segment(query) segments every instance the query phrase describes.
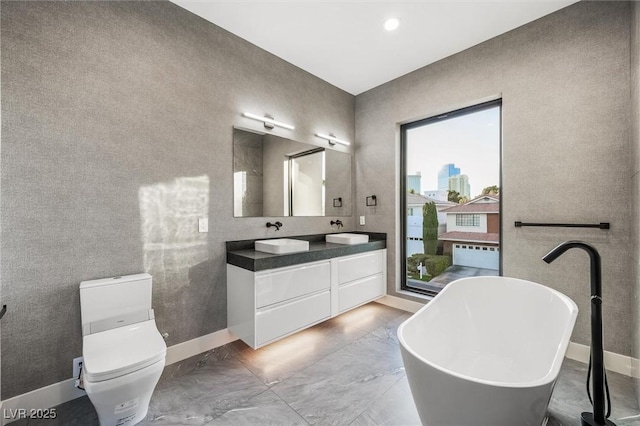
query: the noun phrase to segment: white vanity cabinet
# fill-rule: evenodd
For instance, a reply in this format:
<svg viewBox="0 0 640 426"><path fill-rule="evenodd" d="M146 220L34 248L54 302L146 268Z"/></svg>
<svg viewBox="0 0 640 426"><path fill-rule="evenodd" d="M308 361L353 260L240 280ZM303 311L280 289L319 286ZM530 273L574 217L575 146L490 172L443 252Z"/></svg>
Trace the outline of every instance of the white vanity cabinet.
<svg viewBox="0 0 640 426"><path fill-rule="evenodd" d="M277 339L331 317L331 265L329 259L321 262L316 262L269 270L254 272L227 263L227 296L228 326L229 330L253 348L257 348Z"/></svg>
<svg viewBox="0 0 640 426"><path fill-rule="evenodd" d="M228 330L255 349L325 320L382 296L386 293L386 249L274 269L253 272L227 263L227 294Z"/></svg>
<svg viewBox="0 0 640 426"><path fill-rule="evenodd" d="M338 258L335 261L337 269L338 289L338 313L342 313L348 310L379 297L385 294L386 286L386 249Z"/></svg>

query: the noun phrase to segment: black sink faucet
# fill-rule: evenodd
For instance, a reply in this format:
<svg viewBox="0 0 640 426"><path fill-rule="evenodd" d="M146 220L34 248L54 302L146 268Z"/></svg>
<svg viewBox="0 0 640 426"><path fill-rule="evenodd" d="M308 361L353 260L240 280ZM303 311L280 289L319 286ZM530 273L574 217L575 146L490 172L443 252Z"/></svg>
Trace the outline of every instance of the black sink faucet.
<svg viewBox="0 0 640 426"><path fill-rule="evenodd" d="M616 425L607 419L604 412L605 400L606 373L604 369L602 307L601 260L599 253L592 245L579 241L567 241L560 244L544 256L543 260L549 264L571 248L579 248L585 250L590 256L591 302L591 336L592 342L591 349L593 385L593 413L583 412L581 416L581 422L582 426L609 425Z"/></svg>
<svg viewBox="0 0 640 426"><path fill-rule="evenodd" d="M280 222L278 221L274 223L268 222L267 221L267 225L266 223L267 228L274 227L276 228L276 232L277 231L284 225Z"/></svg>
<svg viewBox="0 0 640 426"><path fill-rule="evenodd" d="M337 225L338 227L339 228L344 226L342 221L338 219L339 220L333 220L329 223L333 226L333 225Z"/></svg>

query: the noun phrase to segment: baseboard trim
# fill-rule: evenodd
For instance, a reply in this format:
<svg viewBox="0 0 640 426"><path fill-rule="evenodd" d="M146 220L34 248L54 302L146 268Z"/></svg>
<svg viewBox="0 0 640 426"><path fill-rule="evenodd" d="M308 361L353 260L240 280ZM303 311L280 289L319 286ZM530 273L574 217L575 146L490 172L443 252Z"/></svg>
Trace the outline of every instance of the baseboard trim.
<svg viewBox="0 0 640 426"><path fill-rule="evenodd" d="M238 339L227 329L223 329L210 334L177 344L167 348L166 365L172 364L232 342Z"/></svg>
<svg viewBox="0 0 640 426"><path fill-rule="evenodd" d="M633 362L634 358L607 351L604 351L604 358L605 368L610 371L633 377L638 373L633 367ZM565 356L570 359L582 362L586 364L589 362L590 351L590 347L585 345L573 342L570 342Z"/></svg>
<svg viewBox="0 0 640 426"><path fill-rule="evenodd" d="M418 302L390 295L386 295L374 301L377 303L403 310L407 312L415 313L425 305L425 303ZM426 303L429 300L425 300Z"/></svg>
<svg viewBox="0 0 640 426"><path fill-rule="evenodd" d="M0 404L2 410L0 424L5 425L25 417L31 410L51 408L87 394L75 387L75 379L72 378L47 386L4 400ZM177 344L167 348L166 361L165 365L169 365L237 340L238 339L225 328L210 334Z"/></svg>

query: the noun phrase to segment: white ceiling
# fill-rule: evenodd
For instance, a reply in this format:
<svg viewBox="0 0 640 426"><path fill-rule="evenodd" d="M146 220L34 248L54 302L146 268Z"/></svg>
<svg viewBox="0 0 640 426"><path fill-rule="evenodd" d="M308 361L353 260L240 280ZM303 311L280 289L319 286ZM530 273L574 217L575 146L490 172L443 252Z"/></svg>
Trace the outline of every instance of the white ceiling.
<svg viewBox="0 0 640 426"><path fill-rule="evenodd" d="M404 1L316 0L281 1L171 0L176 4L344 90L355 95L513 29L576 2L576 0L445 1L423 0ZM400 28L393 33L383 30L383 22L390 17L401 18Z"/></svg>

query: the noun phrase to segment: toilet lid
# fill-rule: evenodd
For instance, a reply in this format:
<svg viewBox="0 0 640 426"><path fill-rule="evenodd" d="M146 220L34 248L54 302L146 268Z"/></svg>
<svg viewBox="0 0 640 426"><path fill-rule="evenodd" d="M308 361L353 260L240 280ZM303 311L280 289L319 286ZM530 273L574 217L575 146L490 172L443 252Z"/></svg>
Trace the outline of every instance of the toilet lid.
<svg viewBox="0 0 640 426"><path fill-rule="evenodd" d="M141 369L164 359L166 354L166 345L157 328L154 319L83 336L83 371L84 379L94 383L118 377Z"/></svg>

